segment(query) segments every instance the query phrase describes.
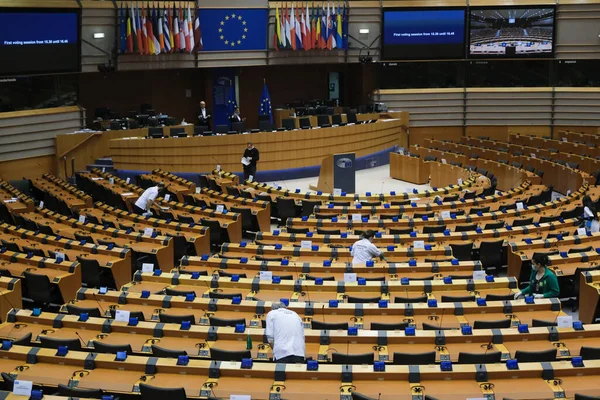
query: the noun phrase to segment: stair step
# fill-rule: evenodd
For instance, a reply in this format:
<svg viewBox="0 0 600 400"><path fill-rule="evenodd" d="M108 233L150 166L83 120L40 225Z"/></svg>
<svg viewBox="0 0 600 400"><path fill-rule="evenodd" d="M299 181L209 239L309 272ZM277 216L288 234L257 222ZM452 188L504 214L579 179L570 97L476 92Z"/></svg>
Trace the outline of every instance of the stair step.
<svg viewBox="0 0 600 400"><path fill-rule="evenodd" d="M102 157L104 158L99 158L95 160L95 164L98 165L104 165L111 166L113 165L113 161L111 157Z"/></svg>
<svg viewBox="0 0 600 400"><path fill-rule="evenodd" d="M103 167L105 170L105 172L114 172L114 167L111 165L94 164L90 164L88 165L87 166L87 170L90 171L91 171L95 168L102 170Z"/></svg>

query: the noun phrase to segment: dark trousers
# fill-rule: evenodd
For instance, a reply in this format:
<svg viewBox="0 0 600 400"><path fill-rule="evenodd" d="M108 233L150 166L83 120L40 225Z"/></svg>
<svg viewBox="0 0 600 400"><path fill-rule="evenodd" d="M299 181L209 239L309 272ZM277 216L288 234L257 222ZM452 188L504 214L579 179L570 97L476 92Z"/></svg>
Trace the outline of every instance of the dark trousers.
<svg viewBox="0 0 600 400"><path fill-rule="evenodd" d="M138 205L133 204L133 212L139 215L146 213L146 211L137 206Z"/></svg>
<svg viewBox="0 0 600 400"><path fill-rule="evenodd" d="M252 175L254 180L255 180L256 176L256 165L252 165L252 164L248 166L244 166L244 181L248 180L250 175Z"/></svg>
<svg viewBox="0 0 600 400"><path fill-rule="evenodd" d="M294 364L299 363L304 363L305 361L304 357L292 355L290 355L277 360L276 359L276 363L290 363Z"/></svg>

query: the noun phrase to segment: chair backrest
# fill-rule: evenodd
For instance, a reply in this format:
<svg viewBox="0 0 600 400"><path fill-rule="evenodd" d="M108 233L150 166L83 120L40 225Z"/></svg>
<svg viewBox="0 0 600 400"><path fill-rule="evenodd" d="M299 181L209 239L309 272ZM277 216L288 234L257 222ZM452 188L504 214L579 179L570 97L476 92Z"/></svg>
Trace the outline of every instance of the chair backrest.
<svg viewBox="0 0 600 400"><path fill-rule="evenodd" d="M299 120L299 124L300 128L306 129L307 128L311 128L310 118L300 118Z"/></svg>
<svg viewBox="0 0 600 400"><path fill-rule="evenodd" d="M227 133L229 129L228 125L216 125L216 133Z"/></svg>
<svg viewBox="0 0 600 400"><path fill-rule="evenodd" d="M69 350L74 351L79 351L82 349L80 339L77 338L73 339L61 339L53 338L43 335L39 337L39 339L42 347L46 348L57 349L61 346L66 346Z"/></svg>
<svg viewBox="0 0 600 400"><path fill-rule="evenodd" d="M332 364L357 365L369 364L373 364L374 360L374 353L354 354L343 354L335 352L332 355Z"/></svg>
<svg viewBox="0 0 600 400"><path fill-rule="evenodd" d="M499 363L501 360L502 353L498 351L491 351L493 352L477 353L473 353L459 352L458 361L459 364L488 364Z"/></svg>
<svg viewBox="0 0 600 400"><path fill-rule="evenodd" d="M295 129L295 120L292 118L283 118L281 122L283 128L284 128L287 130L291 130Z"/></svg>
<svg viewBox="0 0 600 400"><path fill-rule="evenodd" d="M260 120L258 126L260 131L269 132L270 132L276 129L275 128L273 124L268 120Z"/></svg>
<svg viewBox="0 0 600 400"><path fill-rule="evenodd" d="M356 112L351 112L347 113L347 119L348 123L356 123L357 121L357 119Z"/></svg>
<svg viewBox="0 0 600 400"><path fill-rule="evenodd" d="M534 351L532 352L517 350L514 358L519 362L551 362L556 360L557 349L552 349L545 351Z"/></svg>
<svg viewBox="0 0 600 400"><path fill-rule="evenodd" d="M486 320L482 321L476 320L473 325L474 329L495 329L510 328L511 326L511 319L502 319L504 320L488 321Z"/></svg>
<svg viewBox="0 0 600 400"><path fill-rule="evenodd" d="M170 136L173 137L182 137L187 136L186 131L185 133L185 128L181 127L174 127L170 129Z"/></svg>
<svg viewBox="0 0 600 400"><path fill-rule="evenodd" d="M187 400L186 393L184 388L171 388L157 387L144 384L140 382L139 387L140 391L142 400L163 400L167 399L172 400Z"/></svg>
<svg viewBox="0 0 600 400"><path fill-rule="evenodd" d="M317 118L317 122L318 126L329 125L331 124L329 115L318 115Z"/></svg>
<svg viewBox="0 0 600 400"><path fill-rule="evenodd" d="M230 327L234 327L239 324L246 325L246 321L244 318L234 319L225 319L213 317L209 317L210 323L210 325L213 326Z"/></svg>
<svg viewBox="0 0 600 400"><path fill-rule="evenodd" d="M346 322L333 323L329 323L317 321L313 319L311 322L311 328L313 329L326 330L347 330L348 328L348 323Z"/></svg>
<svg viewBox="0 0 600 400"><path fill-rule="evenodd" d="M51 284L49 279L46 275L36 274L25 271L23 274L27 285L28 291L28 296L35 302L44 303L48 303L51 299L50 293L51 291Z"/></svg>
<svg viewBox="0 0 600 400"><path fill-rule="evenodd" d="M101 399L104 393L102 389L91 389L73 388L59 383L58 388L58 395L61 396L73 398L84 398Z"/></svg>
<svg viewBox="0 0 600 400"><path fill-rule="evenodd" d="M197 136L205 134L203 133L209 128L206 126L195 126L194 129L194 135Z"/></svg>
<svg viewBox="0 0 600 400"><path fill-rule="evenodd" d="M159 318L160 322L165 323L180 323L185 321L189 321L191 324L195 324L195 318L193 314L187 315L178 315L174 314L160 313Z"/></svg>
<svg viewBox="0 0 600 400"><path fill-rule="evenodd" d="M371 331L372 330L381 330L388 331L399 330L403 330L408 326L408 322L392 323L384 323L372 322L370 326Z"/></svg>
<svg viewBox="0 0 600 400"><path fill-rule="evenodd" d="M176 358L182 355L187 355L187 352L184 350L173 350L164 348L154 345L151 346L152 354L155 356L159 357Z"/></svg>
<svg viewBox="0 0 600 400"><path fill-rule="evenodd" d="M242 121L232 122L232 131L234 131L238 133L244 132L245 130L245 123Z"/></svg>
<svg viewBox="0 0 600 400"><path fill-rule="evenodd" d="M115 354L118 352L125 352L129 355L133 353L132 348L130 344L110 344L104 343L100 341L94 341L93 343L95 351L99 353L104 353Z"/></svg>
<svg viewBox="0 0 600 400"><path fill-rule="evenodd" d="M433 352L415 353L393 352L393 359L392 363L396 365L428 365L435 364L436 358L436 351L431 351Z"/></svg>
<svg viewBox="0 0 600 400"><path fill-rule="evenodd" d="M234 351L218 349L218 348L211 347L210 351L210 355L212 360L225 361L240 361L245 358L251 358L251 352L248 350Z"/></svg>
<svg viewBox="0 0 600 400"><path fill-rule="evenodd" d="M151 127L149 128L148 129L148 136L154 138L161 137L164 135L162 127Z"/></svg>
<svg viewBox="0 0 600 400"><path fill-rule="evenodd" d="M68 314L75 315L79 315L83 313L87 313L89 317L101 317L101 313L99 309L97 308L89 308L79 307L69 303L67 305L67 310Z"/></svg>

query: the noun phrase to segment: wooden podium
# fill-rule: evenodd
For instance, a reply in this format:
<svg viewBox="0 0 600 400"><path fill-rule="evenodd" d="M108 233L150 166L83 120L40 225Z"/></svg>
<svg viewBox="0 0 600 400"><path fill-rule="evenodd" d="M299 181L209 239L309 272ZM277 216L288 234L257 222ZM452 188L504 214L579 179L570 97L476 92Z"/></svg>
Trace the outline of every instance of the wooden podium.
<svg viewBox="0 0 600 400"><path fill-rule="evenodd" d="M322 161L317 185L309 185L310 190L321 191L327 193L333 193L334 189L338 188L349 193L355 192L355 153L344 153L342 154L334 154L326 156Z"/></svg>

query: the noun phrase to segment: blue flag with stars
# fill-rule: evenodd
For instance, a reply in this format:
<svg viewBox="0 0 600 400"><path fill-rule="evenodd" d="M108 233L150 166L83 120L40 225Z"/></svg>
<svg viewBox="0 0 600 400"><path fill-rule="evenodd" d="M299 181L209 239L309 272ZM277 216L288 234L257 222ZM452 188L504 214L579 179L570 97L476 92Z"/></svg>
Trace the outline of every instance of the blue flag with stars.
<svg viewBox="0 0 600 400"><path fill-rule="evenodd" d="M262 93L261 100L259 108L259 115L269 115L271 125L273 122L273 116L271 107L271 103L269 94L266 83L265 81Z"/></svg>
<svg viewBox="0 0 600 400"><path fill-rule="evenodd" d="M199 14L200 25L202 28L203 51L226 51L265 50L267 45L267 25L268 9L203 9Z"/></svg>
<svg viewBox="0 0 600 400"><path fill-rule="evenodd" d="M235 110L237 107L235 88L232 82L229 88L227 104L227 111L228 115L226 116L230 117L234 114Z"/></svg>

